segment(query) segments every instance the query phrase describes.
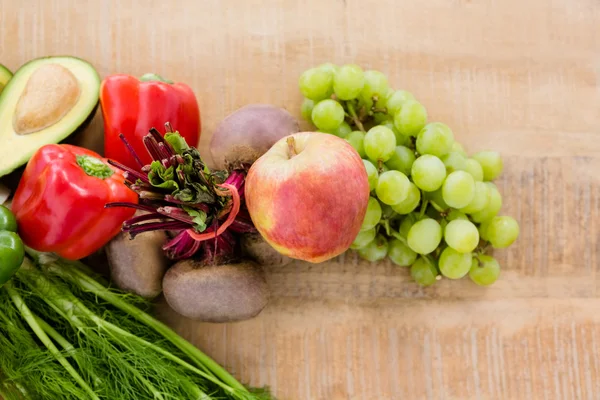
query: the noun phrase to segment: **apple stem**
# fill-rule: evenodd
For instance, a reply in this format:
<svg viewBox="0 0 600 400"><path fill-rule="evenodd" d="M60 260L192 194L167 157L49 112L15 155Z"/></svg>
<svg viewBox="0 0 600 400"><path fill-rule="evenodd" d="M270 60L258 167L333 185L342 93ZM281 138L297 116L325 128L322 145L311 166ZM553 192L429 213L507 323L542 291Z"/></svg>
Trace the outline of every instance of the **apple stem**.
<svg viewBox="0 0 600 400"><path fill-rule="evenodd" d="M297 155L297 153L295 147L295 140L293 136L289 136L287 139L288 149L288 154L290 159Z"/></svg>

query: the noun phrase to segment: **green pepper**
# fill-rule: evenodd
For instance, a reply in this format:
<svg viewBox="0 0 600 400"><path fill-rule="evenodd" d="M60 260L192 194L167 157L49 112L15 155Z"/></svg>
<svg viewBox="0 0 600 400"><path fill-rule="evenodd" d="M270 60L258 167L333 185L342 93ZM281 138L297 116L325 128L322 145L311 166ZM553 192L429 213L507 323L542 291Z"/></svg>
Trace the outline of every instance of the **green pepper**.
<svg viewBox="0 0 600 400"><path fill-rule="evenodd" d="M0 205L0 287L10 279L22 264L25 254L23 242L17 233L17 223L14 214L6 207Z"/></svg>

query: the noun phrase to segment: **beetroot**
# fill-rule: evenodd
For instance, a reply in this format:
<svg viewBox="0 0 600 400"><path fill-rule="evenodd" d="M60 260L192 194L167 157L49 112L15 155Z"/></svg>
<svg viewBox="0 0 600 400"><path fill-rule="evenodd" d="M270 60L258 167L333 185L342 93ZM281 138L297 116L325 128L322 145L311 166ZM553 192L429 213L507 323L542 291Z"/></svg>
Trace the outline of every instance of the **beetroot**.
<svg viewBox="0 0 600 400"><path fill-rule="evenodd" d="M174 311L190 319L208 322L228 322L239 321L251 318L259 314L268 303L269 291L262 267L251 261L243 261L236 263L217 265L207 265L192 259L187 259L179 262L169 269L164 278L163 283L164 296L167 302Z"/></svg>
<svg viewBox="0 0 600 400"><path fill-rule="evenodd" d="M228 116L217 126L210 143L210 151L214 162L218 169L246 169L275 143L282 138L299 131L298 121L286 110L271 105L261 104L253 104L242 107Z"/></svg>

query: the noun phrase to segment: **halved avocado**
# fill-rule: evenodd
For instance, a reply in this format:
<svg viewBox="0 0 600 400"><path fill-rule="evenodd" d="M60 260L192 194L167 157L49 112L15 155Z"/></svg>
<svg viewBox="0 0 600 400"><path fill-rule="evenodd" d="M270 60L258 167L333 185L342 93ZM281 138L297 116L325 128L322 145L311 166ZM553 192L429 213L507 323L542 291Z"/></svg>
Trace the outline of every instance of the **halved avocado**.
<svg viewBox="0 0 600 400"><path fill-rule="evenodd" d="M1 64L0 65L0 93L1 93L8 82L12 77L13 75L11 71Z"/></svg>
<svg viewBox="0 0 600 400"><path fill-rule="evenodd" d="M42 146L60 142L76 131L92 117L97 108L99 101L100 77L92 65L79 58L64 56L35 59L22 66L9 81L0 95L0 177L6 175L27 162L32 155Z"/></svg>

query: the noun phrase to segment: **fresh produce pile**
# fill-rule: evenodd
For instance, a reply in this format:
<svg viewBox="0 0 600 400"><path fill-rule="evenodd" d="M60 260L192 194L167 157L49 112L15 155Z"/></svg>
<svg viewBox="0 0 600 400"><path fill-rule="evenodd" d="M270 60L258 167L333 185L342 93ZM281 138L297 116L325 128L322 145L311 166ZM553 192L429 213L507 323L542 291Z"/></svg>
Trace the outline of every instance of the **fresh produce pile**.
<svg viewBox="0 0 600 400"><path fill-rule="evenodd" d="M144 311L150 306L141 298L109 289L83 264L25 248L17 233L16 218L9 209L0 205L0 260L2 268L0 299L0 394L6 399L200 399L223 398L246 399L269 398L266 393L251 393L228 373L198 349Z"/></svg>
<svg viewBox="0 0 600 400"><path fill-rule="evenodd" d="M446 124L427 121L426 109L408 91L390 89L385 75L352 65L325 64L307 71L300 78L300 90L305 97L301 112L320 132L300 132L298 121L284 109L269 104L250 104L235 111L222 121L212 134L209 150L216 168L212 168L196 148L201 134L200 108L191 88L151 73L139 78L118 73L101 79L92 65L75 57L48 57L30 61L13 74L0 67L0 176L16 182L13 192L0 186L0 218L0 393L7 399L271 399L269 392L245 387L206 355L150 315L151 300L162 294L171 308L186 318L210 322L240 321L257 316L268 304L270 293L264 266L274 268L298 260L319 264L352 249L371 263L388 258L395 264L409 267L416 282L427 287L443 276L454 280L468 275L477 284L487 286L498 278L500 266L488 252L512 245L520 230L514 218L498 215L503 201L494 181L504 168L499 154L487 150L469 157ZM104 122L104 155L64 141L84 129L100 105ZM84 263L94 256L104 260L110 269L107 282Z"/></svg>
<svg viewBox="0 0 600 400"><path fill-rule="evenodd" d="M332 64L325 64L303 72L299 81L300 90L305 97L301 111L305 119L312 123L322 132L330 133L348 141L362 157L368 176L371 193L366 214L359 232L351 246L362 258L374 262L388 258L397 265L410 267L411 275L419 285L429 286L442 277L457 279L467 276L478 285L490 285L497 280L501 269L497 260L488 254L491 248L502 249L511 245L518 237L520 227L513 217L498 215L502 206L502 197L497 187L492 181L502 174L503 162L498 152L482 151L469 156L448 126L440 122L429 122L425 107L408 91L391 89L384 73L373 70L364 71L357 65L336 66Z"/></svg>

